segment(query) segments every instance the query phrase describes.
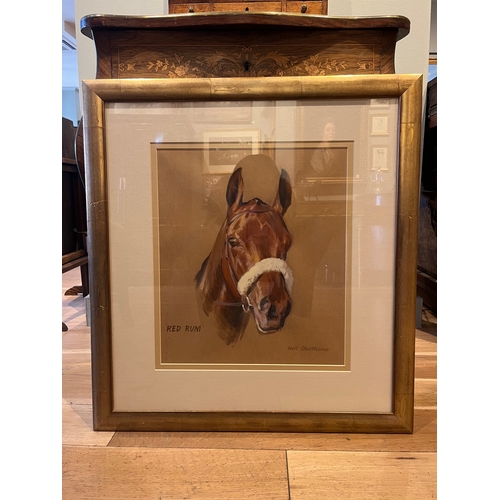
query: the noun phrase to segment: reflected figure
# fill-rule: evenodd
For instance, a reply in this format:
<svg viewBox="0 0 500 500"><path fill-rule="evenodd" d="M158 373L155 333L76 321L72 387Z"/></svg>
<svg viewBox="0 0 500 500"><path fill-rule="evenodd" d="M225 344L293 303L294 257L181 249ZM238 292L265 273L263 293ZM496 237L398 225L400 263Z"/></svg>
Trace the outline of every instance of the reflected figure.
<svg viewBox="0 0 500 500"><path fill-rule="evenodd" d="M334 149L332 143L335 139L336 133L335 123L330 119L324 126L321 143L319 148L315 150L311 158L311 175L323 177L346 177L347 158L345 149Z"/></svg>

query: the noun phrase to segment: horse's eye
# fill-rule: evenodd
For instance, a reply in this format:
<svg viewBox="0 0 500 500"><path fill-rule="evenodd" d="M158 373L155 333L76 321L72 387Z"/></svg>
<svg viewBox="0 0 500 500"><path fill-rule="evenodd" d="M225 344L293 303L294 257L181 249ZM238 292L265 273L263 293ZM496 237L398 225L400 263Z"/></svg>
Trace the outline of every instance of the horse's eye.
<svg viewBox="0 0 500 500"><path fill-rule="evenodd" d="M239 241L238 239L234 237L230 237L229 239L228 237L228 241L231 247L235 247L239 245Z"/></svg>

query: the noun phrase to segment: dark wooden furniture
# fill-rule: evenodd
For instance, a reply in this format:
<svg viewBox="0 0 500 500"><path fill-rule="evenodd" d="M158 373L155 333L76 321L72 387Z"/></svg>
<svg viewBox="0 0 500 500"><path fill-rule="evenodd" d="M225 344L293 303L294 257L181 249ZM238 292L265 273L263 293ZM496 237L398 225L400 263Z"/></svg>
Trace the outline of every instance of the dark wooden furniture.
<svg viewBox="0 0 500 500"><path fill-rule="evenodd" d="M88 15L81 20L81 32L94 40L97 54L97 78L181 78L259 76L305 76L395 73L394 56L396 42L408 34L411 22L403 16L390 16L371 18L338 18L320 15L277 13L229 12L225 13L207 12L208 13L136 17L112 15Z"/></svg>
<svg viewBox="0 0 500 500"><path fill-rule="evenodd" d="M237 1L239 0L195 0L191 2L187 0L170 0L169 5L169 14L216 12L288 12L306 14L327 14L328 0L303 1L283 0Z"/></svg>
<svg viewBox="0 0 500 500"><path fill-rule="evenodd" d="M428 83L427 91L426 114L422 168L421 195L419 222L419 244L417 281L417 295L423 299L424 304L437 316L437 77Z"/></svg>
<svg viewBox="0 0 500 500"><path fill-rule="evenodd" d="M82 283L81 288L72 287L85 296L89 293L88 270L88 257L86 243L86 205L84 184L76 158L75 151L75 143L76 131L71 120L62 117L62 241L62 273L80 267Z"/></svg>

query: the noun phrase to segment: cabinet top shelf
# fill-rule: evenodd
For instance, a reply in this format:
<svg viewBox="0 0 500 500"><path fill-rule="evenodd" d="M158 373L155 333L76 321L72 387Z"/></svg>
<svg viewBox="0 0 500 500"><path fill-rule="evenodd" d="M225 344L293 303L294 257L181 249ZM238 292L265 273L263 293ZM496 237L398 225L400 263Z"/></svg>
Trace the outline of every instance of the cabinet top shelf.
<svg viewBox="0 0 500 500"><path fill-rule="evenodd" d="M173 14L158 16L130 16L95 14L86 16L81 19L80 26L82 34L92 39L92 30L97 29L166 29L201 26L212 26L245 25L251 27L263 25L269 26L298 27L312 27L320 29L356 30L385 29L398 29L397 40L404 38L410 31L410 20L403 16L347 17L335 17L322 15L264 12L260 13L252 12L206 12L208 13Z"/></svg>

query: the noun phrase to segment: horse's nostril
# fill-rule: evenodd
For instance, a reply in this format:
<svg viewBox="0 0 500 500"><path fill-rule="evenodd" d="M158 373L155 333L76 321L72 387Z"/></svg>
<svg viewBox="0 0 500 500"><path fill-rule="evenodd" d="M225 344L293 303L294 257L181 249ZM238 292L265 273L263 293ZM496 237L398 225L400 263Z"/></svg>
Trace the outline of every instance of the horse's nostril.
<svg viewBox="0 0 500 500"><path fill-rule="evenodd" d="M267 313L268 318L275 318L276 316L276 307L275 305L271 305Z"/></svg>
<svg viewBox="0 0 500 500"><path fill-rule="evenodd" d="M259 306L259 310L262 312L266 312L268 308L269 310L270 304L269 299L267 296L260 301Z"/></svg>

